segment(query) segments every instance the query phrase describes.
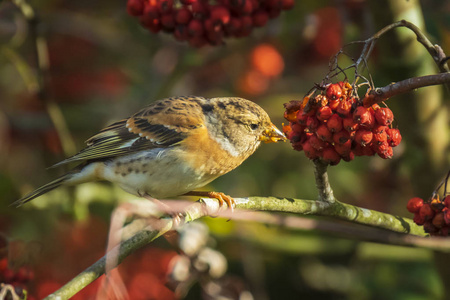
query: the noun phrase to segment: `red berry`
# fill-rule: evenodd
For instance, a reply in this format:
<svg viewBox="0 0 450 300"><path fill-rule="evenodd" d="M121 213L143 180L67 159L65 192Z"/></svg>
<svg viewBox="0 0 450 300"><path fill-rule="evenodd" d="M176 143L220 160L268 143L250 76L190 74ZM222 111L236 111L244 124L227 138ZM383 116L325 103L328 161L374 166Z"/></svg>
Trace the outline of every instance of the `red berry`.
<svg viewBox="0 0 450 300"><path fill-rule="evenodd" d="M323 106L319 108L318 108L316 113L317 117L320 121L328 120L332 115L333 113L330 107L328 106Z"/></svg>
<svg viewBox="0 0 450 300"><path fill-rule="evenodd" d="M434 217L435 213L433 209L432 209L430 204L428 203L424 203L420 209L419 211L419 215L426 221L430 220Z"/></svg>
<svg viewBox="0 0 450 300"><path fill-rule="evenodd" d="M303 132L305 128L305 127L297 123L293 123L291 127L294 132L298 134L303 133Z"/></svg>
<svg viewBox="0 0 450 300"><path fill-rule="evenodd" d="M165 29L170 30L174 29L175 25L175 19L173 15L174 14L168 13L170 14L165 14L161 16L161 24Z"/></svg>
<svg viewBox="0 0 450 300"><path fill-rule="evenodd" d="M267 12L261 9L262 10L256 10L258 11L254 12L252 16L253 26L257 27L261 27L265 25L269 19L269 16Z"/></svg>
<svg viewBox="0 0 450 300"><path fill-rule="evenodd" d="M444 213L444 219L447 225L450 225L450 209L448 209L447 207L442 210Z"/></svg>
<svg viewBox="0 0 450 300"><path fill-rule="evenodd" d="M326 143L320 139L315 135L312 135L308 140L311 146L315 149L319 151L321 151L326 147Z"/></svg>
<svg viewBox="0 0 450 300"><path fill-rule="evenodd" d="M348 116L351 110L352 106L351 102L347 100L342 100L339 105L336 111L342 118L344 118Z"/></svg>
<svg viewBox="0 0 450 300"><path fill-rule="evenodd" d="M305 114L304 115L303 110L299 110L296 117L298 122L303 125L307 125L306 124L308 118L307 114Z"/></svg>
<svg viewBox="0 0 450 300"><path fill-rule="evenodd" d="M444 198L443 203L445 206L445 207L450 208L450 195L448 195Z"/></svg>
<svg viewBox="0 0 450 300"><path fill-rule="evenodd" d="M217 46L218 45L222 45L224 44L223 39L223 32L220 30L216 30L218 31L207 31L206 34L207 39L211 45Z"/></svg>
<svg viewBox="0 0 450 300"><path fill-rule="evenodd" d="M423 225L425 223L425 219L418 213L415 213L413 220L417 225Z"/></svg>
<svg viewBox="0 0 450 300"><path fill-rule="evenodd" d="M363 129L358 129L360 130L356 131L355 137L354 139L356 143L362 146L366 146L367 145L372 141L373 137L373 133L370 131Z"/></svg>
<svg viewBox="0 0 450 300"><path fill-rule="evenodd" d="M327 89L326 91L326 95L329 100L334 100L339 99L342 95L342 89L340 85L338 84L330 84Z"/></svg>
<svg viewBox="0 0 450 300"><path fill-rule="evenodd" d="M386 142L378 143L373 142L371 147L381 158L386 159L391 159L393 155L393 150L391 146Z"/></svg>
<svg viewBox="0 0 450 300"><path fill-rule="evenodd" d="M187 25L192 18L192 14L191 11L186 8L181 8L175 11L175 19L176 23L185 25L186 23Z"/></svg>
<svg viewBox="0 0 450 300"><path fill-rule="evenodd" d="M352 117L348 117L343 119L343 126L348 132L352 132L357 130L359 126L359 124L354 121Z"/></svg>
<svg viewBox="0 0 450 300"><path fill-rule="evenodd" d="M248 36L251 32L253 28L253 21L251 17L249 16L242 16L240 19L241 23L241 27L239 31L237 32L236 36L241 37Z"/></svg>
<svg viewBox="0 0 450 300"><path fill-rule="evenodd" d="M388 128L387 126L377 125L372 131L374 135L373 139L374 143L380 144L385 143L387 143L387 135L386 131Z"/></svg>
<svg viewBox="0 0 450 300"><path fill-rule="evenodd" d="M145 6L143 1L141 0L128 0L127 5L127 11L130 15L135 16L141 16L144 12L144 8Z"/></svg>
<svg viewBox="0 0 450 300"><path fill-rule="evenodd" d="M399 145L402 139L402 137L399 130L397 129L387 129L386 131L388 138L388 142L391 147L395 147Z"/></svg>
<svg viewBox="0 0 450 300"><path fill-rule="evenodd" d="M362 148L362 155L365 156L372 156L376 153L375 152L369 145L365 146L361 146Z"/></svg>
<svg viewBox="0 0 450 300"><path fill-rule="evenodd" d="M387 126L391 124L393 121L394 117L392 112L389 108L385 107L377 110L376 109L375 116L376 120L379 124Z"/></svg>
<svg viewBox="0 0 450 300"><path fill-rule="evenodd" d="M285 10L289 10L293 8L295 3L294 0L282 0L282 9Z"/></svg>
<svg viewBox="0 0 450 300"><path fill-rule="evenodd" d="M230 20L230 12L225 6L219 5L214 5L216 6L211 6L210 11L210 17L214 24L228 24Z"/></svg>
<svg viewBox="0 0 450 300"><path fill-rule="evenodd" d="M225 30L228 35L235 36L237 32L241 29L242 25L241 19L236 17L231 17L230 21L229 23L225 25Z"/></svg>
<svg viewBox="0 0 450 300"><path fill-rule="evenodd" d="M350 139L350 134L345 130L341 130L341 131L334 134L333 137L333 142L336 144L343 144L349 141Z"/></svg>
<svg viewBox="0 0 450 300"><path fill-rule="evenodd" d="M444 227L446 225L445 223L444 216L444 212L440 211L442 212L438 212L434 217L432 221L432 223L435 227L440 228Z"/></svg>
<svg viewBox="0 0 450 300"><path fill-rule="evenodd" d="M166 14L171 12L173 7L173 0L161 0L158 2L158 6L157 6L161 14Z"/></svg>
<svg viewBox="0 0 450 300"><path fill-rule="evenodd" d="M327 147L329 148L324 149L322 155L322 160L326 163L330 164L331 165L337 165L340 161L341 157L340 156L332 147Z"/></svg>
<svg viewBox="0 0 450 300"><path fill-rule="evenodd" d="M209 10L208 9L208 4L202 1L197 1L192 4L191 8L194 18L202 20L206 18L208 14Z"/></svg>
<svg viewBox="0 0 450 300"><path fill-rule="evenodd" d="M420 209L423 205L424 204L423 199L422 199L418 197L414 197L409 200L407 204L407 210L412 213L418 213Z"/></svg>
<svg viewBox="0 0 450 300"><path fill-rule="evenodd" d="M328 120L326 124L327 124L327 129L328 127L329 131L333 133L338 132L342 130L342 119L339 115L335 114L333 114Z"/></svg>
<svg viewBox="0 0 450 300"><path fill-rule="evenodd" d="M369 111L364 107L362 106L358 106L355 110L353 114L353 120L357 123L359 124L363 124L368 122L371 116Z"/></svg>
<svg viewBox="0 0 450 300"><path fill-rule="evenodd" d="M438 232L438 228L435 227L430 220L426 221L425 221L423 225L424 231L428 233L433 234L437 232Z"/></svg>
<svg viewBox="0 0 450 300"><path fill-rule="evenodd" d="M336 111L339 106L340 102L340 100L336 99L338 100L329 100L328 105L332 110L332 111Z"/></svg>
<svg viewBox="0 0 450 300"><path fill-rule="evenodd" d="M344 161L349 162L353 160L355 156L353 152L352 151L350 152L348 153L350 154L344 155L341 156Z"/></svg>
<svg viewBox="0 0 450 300"><path fill-rule="evenodd" d="M204 31L203 23L200 21L196 19L194 19L190 21L188 25L188 32L190 36L199 36L203 35ZM292 120L287 120L290 121Z"/></svg>
<svg viewBox="0 0 450 300"><path fill-rule="evenodd" d="M325 124L322 124L317 128L316 135L322 140L326 142L332 142L332 134Z"/></svg>
<svg viewBox="0 0 450 300"><path fill-rule="evenodd" d="M318 151L314 148L312 146L307 140L304 144L303 142L303 150L308 158L312 160L318 158L320 153L319 151Z"/></svg>
<svg viewBox="0 0 450 300"><path fill-rule="evenodd" d="M315 132L319 126L320 124L319 120L315 117L308 117L306 121L306 125L307 127L311 132Z"/></svg>
<svg viewBox="0 0 450 300"><path fill-rule="evenodd" d="M7 283L11 283L14 279L15 274L13 270L9 269L7 269L3 271L3 277L5 282Z"/></svg>
<svg viewBox="0 0 450 300"><path fill-rule="evenodd" d="M348 156L350 153L352 149L351 146L351 142L349 139L347 142L340 144L335 144L334 147L337 153L342 157Z"/></svg>

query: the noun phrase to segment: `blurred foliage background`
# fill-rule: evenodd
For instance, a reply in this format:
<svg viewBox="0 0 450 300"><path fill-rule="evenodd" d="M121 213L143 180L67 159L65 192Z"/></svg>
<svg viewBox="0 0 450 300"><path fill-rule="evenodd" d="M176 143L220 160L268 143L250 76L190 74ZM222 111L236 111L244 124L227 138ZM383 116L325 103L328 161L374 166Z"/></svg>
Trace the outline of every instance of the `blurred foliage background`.
<svg viewBox="0 0 450 300"><path fill-rule="evenodd" d="M426 30L431 41L442 46L446 54L450 53L450 2L438 0L297 0L293 10L285 12L245 38L228 40L224 46L194 49L166 34L151 34L126 13L126 1L76 1L42 0L28 3L36 10L39 22L31 28L13 2L2 0L0 5L0 231L8 241L0 255L7 255L12 269L26 265L34 271L35 277L28 284L31 294L40 298L55 290L104 254L111 211L120 203L130 200L131 196L109 183L88 183L69 189L60 189L41 197L18 209L8 206L12 201L61 174L62 170L46 168L81 149L86 139L111 122L126 117L152 101L173 95L240 96L253 100L265 108L278 127L283 121L283 103L301 98L327 74L329 58L346 43L367 38L386 25L403 18ZM449 299L448 255L427 250L374 244L330 236L319 232L294 232L257 224L209 219L204 221L209 227L215 249L224 254L228 261L228 274L253 294L254 299ZM404 207L411 196L427 198L449 168L449 93L441 86L420 89L388 101L403 136L403 143L396 148L393 160L383 160L378 157L361 157L329 169L330 180L339 201L411 218ZM264 145L237 169L213 182L207 189L221 191L236 197L256 195L313 199L317 197L312 164L302 153L294 152L288 143ZM411 77L436 73L437 69L429 55L407 29L398 29L380 39L368 65L377 87ZM122 266L124 281L135 299L174 299L175 295L164 285L165 275L176 252L166 241L159 241L128 258ZM40 77L37 65L35 31L42 35L47 42L50 68L46 78L44 94L37 87ZM92 299L97 285L93 284L78 295L79 299ZM197 299L204 294L195 283L186 298Z"/></svg>

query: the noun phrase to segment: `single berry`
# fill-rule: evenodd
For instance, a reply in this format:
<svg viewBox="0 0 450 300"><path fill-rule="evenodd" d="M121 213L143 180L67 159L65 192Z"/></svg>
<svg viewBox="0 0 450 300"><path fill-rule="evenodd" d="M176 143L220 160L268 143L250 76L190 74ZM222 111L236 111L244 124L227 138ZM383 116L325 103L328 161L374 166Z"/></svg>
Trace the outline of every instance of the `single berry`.
<svg viewBox="0 0 450 300"><path fill-rule="evenodd" d="M320 154L321 153L314 148L312 146L309 142L310 141L305 141L307 142L303 143L303 150L305 154L308 158L312 160L318 158Z"/></svg>
<svg viewBox="0 0 450 300"><path fill-rule="evenodd" d="M445 207L450 208L450 195L448 195L444 198L443 203L445 206Z"/></svg>
<svg viewBox="0 0 450 300"><path fill-rule="evenodd" d="M329 100L335 100L339 99L342 95L342 89L340 85L338 84L330 84L327 89L326 91L326 95Z"/></svg>
<svg viewBox="0 0 450 300"><path fill-rule="evenodd" d="M188 25L188 32L190 36L199 36L203 35L204 31L203 23L200 21L196 19L194 19L190 21ZM292 115L287 117L286 111L285 113L285 117L288 121L292 122L295 121L295 113L292 119Z"/></svg>
<svg viewBox="0 0 450 300"><path fill-rule="evenodd" d="M424 203L420 209L419 212L420 216L426 221L430 220L434 217L435 213L433 209L432 209L430 204L428 203Z"/></svg>
<svg viewBox="0 0 450 300"><path fill-rule="evenodd" d="M445 223L444 216L444 212L440 211L442 212L437 212L432 221L432 223L435 227L440 228L444 227L446 225Z"/></svg>
<svg viewBox="0 0 450 300"><path fill-rule="evenodd" d="M367 145L372 141L373 137L373 133L370 131L363 129L358 129L360 130L356 131L355 137L354 139L356 143L362 146L366 146Z"/></svg>
<svg viewBox="0 0 450 300"><path fill-rule="evenodd" d="M426 221L425 221L423 225L424 231L431 234L437 233L440 230L434 226L430 220Z"/></svg>
<svg viewBox="0 0 450 300"><path fill-rule="evenodd" d="M381 158L386 159L391 159L393 156L393 149L387 142L383 142L381 143L372 143L372 148Z"/></svg>
<svg viewBox="0 0 450 300"><path fill-rule="evenodd" d="M347 117L351 111L352 105L350 101L346 100L342 100L339 105L336 111L337 113L338 114L343 118Z"/></svg>
<svg viewBox="0 0 450 300"><path fill-rule="evenodd" d="M393 129L389 128L386 131L388 138L388 142L391 147L395 147L399 145L402 139L402 137L399 130L397 129L391 128Z"/></svg>
<svg viewBox="0 0 450 300"><path fill-rule="evenodd" d="M321 121L327 120L331 117L333 113L330 107L328 106L323 106L319 108L318 107L316 114L317 118Z"/></svg>
<svg viewBox="0 0 450 300"><path fill-rule="evenodd" d="M347 141L347 142L340 144L335 144L334 147L336 151L340 156L344 158L345 157L349 155L352 151L352 144L350 140Z"/></svg>
<svg viewBox="0 0 450 300"><path fill-rule="evenodd" d="M301 125L298 123L293 123L291 126L292 130L296 133L298 134L303 133L303 132L305 128L305 127Z"/></svg>
<svg viewBox="0 0 450 300"><path fill-rule="evenodd" d="M339 154L331 147L327 147L329 148L325 148L322 153L322 160L326 163L330 164L331 165L336 165L340 162L341 158Z"/></svg>
<svg viewBox="0 0 450 300"><path fill-rule="evenodd" d="M359 127L359 124L354 121L352 117L348 117L343 119L343 126L348 132L352 132L356 131Z"/></svg>
<svg viewBox="0 0 450 300"><path fill-rule="evenodd" d="M192 18L192 14L191 11L186 8L181 8L175 11L175 19L176 23L185 25L186 23L187 25Z"/></svg>
<svg viewBox="0 0 450 300"><path fill-rule="evenodd" d="M322 140L326 142L332 142L332 137L333 135L325 124L323 124L319 126L316 131L316 135Z"/></svg>
<svg viewBox="0 0 450 300"><path fill-rule="evenodd" d="M355 156L353 152L351 151L350 150L349 154L345 155L341 155L342 159L347 162L349 162L353 160Z"/></svg>
<svg viewBox="0 0 450 300"><path fill-rule="evenodd" d="M145 6L143 1L141 0L128 0L127 5L127 12L132 16L141 16L144 12L144 8Z"/></svg>
<svg viewBox="0 0 450 300"><path fill-rule="evenodd" d="M332 110L334 112L336 111L339 106L339 105L341 101L338 99L334 100L329 100L328 105Z"/></svg>
<svg viewBox="0 0 450 300"><path fill-rule="evenodd" d="M338 115L337 114L333 114L328 120L326 124L327 124L327 129L328 127L329 131L333 133L341 131L343 126L342 122L342 118Z"/></svg>
<svg viewBox="0 0 450 300"><path fill-rule="evenodd" d="M312 135L308 140L311 146L315 149L319 151L321 151L325 148L327 144L316 136L317 135Z"/></svg>
<svg viewBox="0 0 450 300"><path fill-rule="evenodd" d="M380 144L387 143L387 135L386 131L388 128L387 126L379 125L377 125L372 131L374 135L373 138L373 142L377 144Z"/></svg>
<svg viewBox="0 0 450 300"><path fill-rule="evenodd" d="M414 216L413 221L418 225L423 225L425 223L425 219L418 213L415 213Z"/></svg>
<svg viewBox="0 0 450 300"><path fill-rule="evenodd" d="M409 200L407 204L407 210L412 213L418 213L420 209L423 205L424 204L423 199L422 199L418 197L414 197Z"/></svg>
<svg viewBox="0 0 450 300"><path fill-rule="evenodd" d="M389 108L385 107L383 108L381 108L375 111L375 116L376 120L379 124L387 126L391 124L392 124L394 117L392 112Z"/></svg>
<svg viewBox="0 0 450 300"><path fill-rule="evenodd" d="M371 116L370 112L364 107L362 106L358 106L354 112L353 115L353 121L361 125L367 124L370 120Z"/></svg>
<svg viewBox="0 0 450 300"><path fill-rule="evenodd" d="M319 126L320 124L319 120L315 117L308 117L306 121L306 125L307 127L311 132L315 132Z"/></svg>
<svg viewBox="0 0 450 300"><path fill-rule="evenodd" d="M350 134L345 130L341 130L341 131L334 134L333 137L333 142L336 144L343 144L349 141L350 139Z"/></svg>
<svg viewBox="0 0 450 300"><path fill-rule="evenodd" d="M175 19L173 14L169 13L161 16L161 24L165 29L170 30L174 29L175 25Z"/></svg>
<svg viewBox="0 0 450 300"><path fill-rule="evenodd" d="M210 17L214 24L228 24L230 20L230 11L225 6L219 5L214 5L216 6L211 6L210 11Z"/></svg>
<svg viewBox="0 0 450 300"><path fill-rule="evenodd" d="M258 11L254 12L252 16L253 26L257 27L261 27L265 25L269 19L269 16L267 12L261 9L262 10L256 10Z"/></svg>
<svg viewBox="0 0 450 300"><path fill-rule="evenodd" d="M294 4L294 0L282 0L282 9L285 10L289 10L293 8L295 3Z"/></svg>

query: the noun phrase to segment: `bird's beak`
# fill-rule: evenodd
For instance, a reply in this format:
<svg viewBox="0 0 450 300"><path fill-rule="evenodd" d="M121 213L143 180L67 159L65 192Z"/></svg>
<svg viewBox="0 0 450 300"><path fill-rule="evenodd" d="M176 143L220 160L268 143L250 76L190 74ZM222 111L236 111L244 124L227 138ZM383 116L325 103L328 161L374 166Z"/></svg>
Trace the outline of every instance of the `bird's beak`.
<svg viewBox="0 0 450 300"><path fill-rule="evenodd" d="M264 143L269 143L281 141L286 141L286 138L284 134L273 124L271 124L271 126L263 132L259 139L261 141L266 142Z"/></svg>

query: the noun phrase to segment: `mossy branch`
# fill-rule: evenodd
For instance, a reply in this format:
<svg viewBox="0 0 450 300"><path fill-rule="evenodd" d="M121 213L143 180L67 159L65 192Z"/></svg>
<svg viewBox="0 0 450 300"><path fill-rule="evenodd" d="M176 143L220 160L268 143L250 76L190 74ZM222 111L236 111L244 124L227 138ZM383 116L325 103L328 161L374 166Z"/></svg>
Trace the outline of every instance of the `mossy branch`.
<svg viewBox="0 0 450 300"><path fill-rule="evenodd" d="M278 212L306 215L315 215L326 216L383 229L398 233L406 233L410 235L399 235L406 238L394 239L390 238L382 241L382 237L367 236L370 241L377 240L381 242L405 245L416 245L426 247L435 247L435 243L431 245L419 242L411 242L411 239L417 238L422 241L425 234L422 227L416 225L412 220L350 205L335 200L334 202L324 201L269 197L251 197L247 198L235 198L237 211L230 217L239 216L242 210L251 210L252 218L244 216L236 218L242 220L251 220L293 228L299 228L280 220L285 217L271 214L271 218L257 211ZM117 253L119 263L130 254L146 245L175 227L172 218L164 218L159 221L157 226L152 223L152 229L148 228L140 231L109 252ZM105 267L107 254L70 281L60 289L44 299L68 299L92 282L105 273ZM187 223L206 216L215 216L220 215L229 216L228 212L222 214L217 199L200 199L199 201L188 206L183 212L181 224ZM444 244L449 250L450 245Z"/></svg>

